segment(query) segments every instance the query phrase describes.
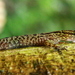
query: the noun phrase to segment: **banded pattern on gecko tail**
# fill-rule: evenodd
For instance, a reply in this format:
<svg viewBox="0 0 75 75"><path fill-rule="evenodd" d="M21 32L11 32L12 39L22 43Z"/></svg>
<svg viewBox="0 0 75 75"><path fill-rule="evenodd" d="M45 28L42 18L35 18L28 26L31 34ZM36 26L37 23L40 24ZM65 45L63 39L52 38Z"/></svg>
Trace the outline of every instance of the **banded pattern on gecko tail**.
<svg viewBox="0 0 75 75"><path fill-rule="evenodd" d="M58 31L47 33L34 34L30 35L29 35L15 36L6 38L0 39L0 50L4 50L18 48L32 46L46 46L47 44L46 45L47 42L51 44L56 44L62 40L66 41L70 41L75 42L75 31L73 30L61 30L63 31Z"/></svg>
<svg viewBox="0 0 75 75"><path fill-rule="evenodd" d="M40 46L44 45L45 38L44 35L36 34L31 34L33 35L29 35L17 36L11 37L0 39L0 50L12 49L25 47L32 46Z"/></svg>

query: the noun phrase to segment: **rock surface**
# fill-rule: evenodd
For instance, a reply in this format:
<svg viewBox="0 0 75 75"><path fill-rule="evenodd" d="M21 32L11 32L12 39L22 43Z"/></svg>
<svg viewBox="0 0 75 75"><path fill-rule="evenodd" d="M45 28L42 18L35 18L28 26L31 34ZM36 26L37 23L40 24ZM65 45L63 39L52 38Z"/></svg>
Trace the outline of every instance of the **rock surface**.
<svg viewBox="0 0 75 75"><path fill-rule="evenodd" d="M75 44L73 43L66 43L68 44L64 43L66 44L60 44L57 46L62 47L58 50L53 48L47 47L33 47L23 48L10 50L0 51L0 75L75 75Z"/></svg>

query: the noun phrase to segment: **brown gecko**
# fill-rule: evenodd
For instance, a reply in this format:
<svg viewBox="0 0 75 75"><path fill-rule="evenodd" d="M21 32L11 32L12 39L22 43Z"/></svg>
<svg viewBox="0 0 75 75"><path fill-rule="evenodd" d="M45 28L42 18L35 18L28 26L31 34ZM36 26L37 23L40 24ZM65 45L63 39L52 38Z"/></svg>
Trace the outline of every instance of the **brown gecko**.
<svg viewBox="0 0 75 75"><path fill-rule="evenodd" d="M62 31L57 31L46 33L35 34L29 35L15 36L6 38L0 39L0 50L3 50L12 49L24 47L35 46L53 46L60 42L61 40L66 41L70 41L75 42L75 30L60 30Z"/></svg>

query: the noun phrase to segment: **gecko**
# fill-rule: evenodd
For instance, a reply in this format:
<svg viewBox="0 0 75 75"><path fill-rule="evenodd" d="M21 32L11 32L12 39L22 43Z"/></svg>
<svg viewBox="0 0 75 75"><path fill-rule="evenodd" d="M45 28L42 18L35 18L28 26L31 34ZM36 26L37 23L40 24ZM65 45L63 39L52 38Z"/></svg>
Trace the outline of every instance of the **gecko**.
<svg viewBox="0 0 75 75"><path fill-rule="evenodd" d="M59 43L61 40L66 41L70 41L75 42L75 30L59 30L61 31L57 31L46 33L34 34L26 35L16 36L4 38L0 39L0 51L3 50L12 49L21 48L33 46L53 46Z"/></svg>

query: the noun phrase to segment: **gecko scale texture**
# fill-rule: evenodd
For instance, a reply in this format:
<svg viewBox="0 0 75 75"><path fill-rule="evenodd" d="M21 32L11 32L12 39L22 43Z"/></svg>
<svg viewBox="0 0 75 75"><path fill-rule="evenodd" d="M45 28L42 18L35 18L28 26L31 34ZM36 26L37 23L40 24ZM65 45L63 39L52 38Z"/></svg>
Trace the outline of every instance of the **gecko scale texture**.
<svg viewBox="0 0 75 75"><path fill-rule="evenodd" d="M4 50L18 48L32 46L46 46L46 42L49 42L51 44L56 44L60 42L61 40L66 41L70 41L75 42L75 30L60 30L62 31L57 31L46 33L35 34L29 35L15 36L6 38L0 39L0 50Z"/></svg>

